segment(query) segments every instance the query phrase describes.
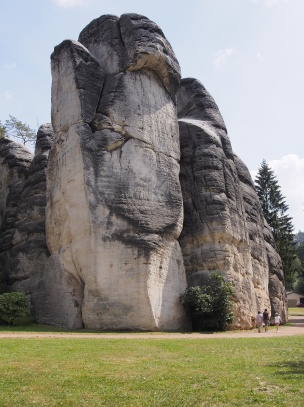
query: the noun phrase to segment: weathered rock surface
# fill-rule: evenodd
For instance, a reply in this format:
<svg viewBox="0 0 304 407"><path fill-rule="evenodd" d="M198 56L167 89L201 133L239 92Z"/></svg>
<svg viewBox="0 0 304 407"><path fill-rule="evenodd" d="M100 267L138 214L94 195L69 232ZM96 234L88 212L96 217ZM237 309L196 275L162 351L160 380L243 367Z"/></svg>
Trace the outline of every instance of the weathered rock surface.
<svg viewBox="0 0 304 407"><path fill-rule="evenodd" d="M15 223L18 212L23 186L23 182L27 175L33 157L29 150L13 141L8 139L1 139L0 142L0 293L8 290L8 281L11 271L11 257L12 241L15 230Z"/></svg>
<svg viewBox="0 0 304 407"><path fill-rule="evenodd" d="M32 313L39 319L39 304L37 305L35 301L35 297L43 284L45 270L47 266L47 260L50 255L46 245L45 228L46 186L46 169L48 160L48 156L53 140L54 136L51 124L41 125L38 131L34 157L30 165L22 186L22 192L20 198L19 205L14 227L14 235L12 240L11 259L11 269L9 277L9 284L14 291L21 291L31 296ZM45 291L43 296L47 295Z"/></svg>
<svg viewBox="0 0 304 407"><path fill-rule="evenodd" d="M241 186L244 205L247 220L246 225L248 230L250 246L252 268L253 270L253 284L255 288L260 310L263 311L263 297L260 292L261 286L261 281L265 279L266 269L268 272L268 292L271 308L271 314L273 318L275 312L278 312L281 317L282 322L285 323L288 319L285 287L284 282L284 278L281 259L276 249L274 240L270 228L264 219L259 199L256 193L252 179L247 167L240 159L239 157L235 156L235 162Z"/></svg>
<svg viewBox="0 0 304 407"><path fill-rule="evenodd" d="M0 293L11 289L25 292L30 298L33 313L39 322L72 328L151 330L179 330L188 328L190 323L178 299L188 285L202 284L212 270L221 270L234 287L235 317L232 327L245 329L253 326L257 311L266 308L279 312L284 323L287 319L286 298L282 266L270 229L266 223L247 167L233 152L224 121L214 100L198 80L182 79L180 87L180 68L172 49L159 27L145 17L133 13L120 16L106 15L94 20L80 33L79 41L66 40L56 47L52 56L52 124L40 126L34 157L23 147L7 139L0 140Z"/></svg>
<svg viewBox="0 0 304 407"><path fill-rule="evenodd" d="M273 317L275 312L278 312L281 317L281 320L284 324L288 319L288 313L286 297L286 293L284 281L284 276L281 259L278 254L272 233L267 223L265 221L264 230L264 238L266 246L267 256L269 271L269 294L271 306L271 316Z"/></svg>
<svg viewBox="0 0 304 407"><path fill-rule="evenodd" d="M179 67L169 44L158 27L148 19L137 15L124 15L119 19L114 16L105 16L95 20L82 31L79 39L86 47L75 41L65 41L56 48L52 56L52 122L55 134L55 141L51 151L48 168L47 231L47 241L52 257L60 266L59 274L64 278L71 275L78 283L79 295L73 299L81 306L84 326L88 328L109 329L176 330L186 327L186 318L178 297L187 287L180 247L177 241L182 225L182 197L179 181L179 140L175 101L175 94L179 78Z"/></svg>
<svg viewBox="0 0 304 407"><path fill-rule="evenodd" d="M220 270L224 272L228 281L233 284L235 292L234 297L236 317L233 326L247 328L252 327L258 310L270 307L268 287L269 278L268 253L264 239L264 220L261 209L248 169L233 153L224 122L213 99L199 81L190 78L182 80L178 96L178 110L181 146L181 173L180 177L184 200L184 225L180 240L185 262L185 266L189 285L203 284L205 278L211 270ZM281 294L281 303L276 305L276 311L282 313L284 306ZM279 290L282 295L282 280ZM278 255L273 257L278 261Z"/></svg>

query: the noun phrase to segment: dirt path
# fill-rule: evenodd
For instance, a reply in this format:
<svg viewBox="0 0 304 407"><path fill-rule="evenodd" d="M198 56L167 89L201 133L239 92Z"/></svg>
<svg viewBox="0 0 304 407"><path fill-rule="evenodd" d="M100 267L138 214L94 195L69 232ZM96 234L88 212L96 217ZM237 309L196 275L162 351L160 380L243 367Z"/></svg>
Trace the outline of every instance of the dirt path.
<svg viewBox="0 0 304 407"><path fill-rule="evenodd" d="M7 338L22 338L26 339L31 338L72 338L115 339L183 339L232 338L264 337L292 336L299 335L304 335L304 316L289 316L289 323L292 325L280 326L278 334L273 327L270 328L269 333L265 334L264 332L258 333L256 329L248 331L230 331L219 333L171 333L159 332L137 333L104 333L100 332L96 333L89 333L81 332L77 333L73 332L69 333L65 332L61 333L51 332L40 333L16 332L0 332L0 339Z"/></svg>

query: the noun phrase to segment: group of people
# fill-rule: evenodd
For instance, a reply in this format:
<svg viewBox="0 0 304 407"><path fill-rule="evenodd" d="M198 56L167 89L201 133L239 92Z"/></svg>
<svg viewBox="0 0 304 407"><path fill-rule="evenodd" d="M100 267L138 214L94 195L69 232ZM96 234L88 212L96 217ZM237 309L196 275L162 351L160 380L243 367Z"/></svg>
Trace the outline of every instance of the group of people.
<svg viewBox="0 0 304 407"><path fill-rule="evenodd" d="M263 324L265 328L265 333L267 333L269 328L270 322L270 314L269 314L267 309L265 309L262 315L260 311L258 311L257 319L256 317L258 331L260 334ZM278 333L278 329L280 324L280 317L278 313L279 312L275 312L274 321L276 328L276 333Z"/></svg>

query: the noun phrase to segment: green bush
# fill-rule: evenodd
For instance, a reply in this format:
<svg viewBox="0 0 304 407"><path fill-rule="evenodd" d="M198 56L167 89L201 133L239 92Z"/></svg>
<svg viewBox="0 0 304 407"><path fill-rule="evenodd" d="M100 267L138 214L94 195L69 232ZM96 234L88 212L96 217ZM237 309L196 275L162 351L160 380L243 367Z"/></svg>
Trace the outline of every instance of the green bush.
<svg viewBox="0 0 304 407"><path fill-rule="evenodd" d="M224 280L224 278L220 272L217 271L212 273L204 286L196 286L190 287L180 296L180 300L192 317L193 331L210 331L217 330L224 331L227 325L233 321L233 312L231 312L232 304L231 297L233 293L232 285Z"/></svg>
<svg viewBox="0 0 304 407"><path fill-rule="evenodd" d="M9 293L5 293L0 296L0 320L1 320L11 325L17 324L21 322L30 316L29 307L27 299L24 293L16 292L11 292Z"/></svg>

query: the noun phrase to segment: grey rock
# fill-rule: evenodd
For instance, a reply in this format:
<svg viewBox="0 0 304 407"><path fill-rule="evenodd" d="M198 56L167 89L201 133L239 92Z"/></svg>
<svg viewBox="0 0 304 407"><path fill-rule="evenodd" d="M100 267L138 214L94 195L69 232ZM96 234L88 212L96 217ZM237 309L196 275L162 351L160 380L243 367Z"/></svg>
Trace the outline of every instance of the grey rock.
<svg viewBox="0 0 304 407"><path fill-rule="evenodd" d="M0 293L11 289L25 292L29 297L33 313L39 322L71 328L153 330L180 330L189 328L189 321L178 299L188 285L203 284L212 270L220 270L234 287L235 319L231 327L245 329L254 327L256 311L271 307L271 313L279 312L283 322L287 321L286 297L282 265L269 227L265 222L257 195L247 167L233 152L224 121L214 100L199 81L190 78L180 81L180 68L171 46L158 26L142 15L125 14L120 17L108 15L95 19L80 33L79 41L66 40L56 47L51 57L52 69L52 123L39 127L34 157L23 147L9 140L0 140Z"/></svg>
<svg viewBox="0 0 304 407"><path fill-rule="evenodd" d="M287 301L283 269L281 258L278 254L274 239L269 226L265 221L264 228L264 238L266 246L269 271L269 292L271 307L271 316L273 317L275 312L278 312L281 318L281 322L284 323L288 321L288 314Z"/></svg>
<svg viewBox="0 0 304 407"><path fill-rule="evenodd" d="M219 270L223 272L227 280L232 283L235 292L233 297L235 318L232 327L249 329L254 326L256 311L270 307L268 285L270 280L269 251L264 240L264 220L260 204L247 168L238 157L234 156L225 125L218 108L213 99L200 82L194 79L182 79L177 100L181 146L181 171L180 178L184 201L184 223L180 241L189 285L203 284L210 271ZM279 311L283 312L287 307L281 294ZM278 261L278 254L273 252L274 258Z"/></svg>
<svg viewBox="0 0 304 407"><path fill-rule="evenodd" d="M108 15L102 16L94 20L86 27L82 31L79 36L79 40L91 53L97 59L105 73L113 75L120 72L150 69L156 73L171 96L175 99L175 94L179 86L180 74L180 67L170 44L159 27L153 22L144 16L136 14L124 14L119 18L113 15Z"/></svg>
<svg viewBox="0 0 304 407"><path fill-rule="evenodd" d="M104 75L98 63L81 44L76 41L66 40L55 48L51 57L53 81L52 84L52 100L57 99L57 105L52 104L52 124L55 132L64 132L71 126L78 123L79 119L85 122L91 122L96 112L96 107L99 100L103 83ZM67 64L62 64L63 58ZM75 93L78 97L73 97Z"/></svg>
<svg viewBox="0 0 304 407"><path fill-rule="evenodd" d="M14 227L14 235L12 241L12 247L10 251L11 259L11 268L9 278L9 284L14 291L21 291L29 296L33 315L39 320L40 314L44 313L44 307L41 303L37 303L34 299L40 289L41 282L45 277L45 272L50 254L46 244L45 221L46 193L46 170L49 152L53 142L54 136L51 124L41 125L37 133L37 139L35 149L35 154L29 167L23 186ZM41 296L45 297L49 294L45 290Z"/></svg>
<svg viewBox="0 0 304 407"><path fill-rule="evenodd" d="M33 157L30 151L24 147L9 139L1 139L0 142L0 293L5 292L9 290L8 281L11 271L11 256L12 242L15 231L15 224L23 188L23 183L27 175Z"/></svg>
<svg viewBox="0 0 304 407"><path fill-rule="evenodd" d="M52 93L52 118L55 134L55 142L51 151L47 175L48 183L47 214L46 218L48 246L52 256L60 266L59 274L63 280L72 275L78 283L76 302L81 308L83 324L89 328L108 329L173 330L185 328L187 324L185 313L178 299L187 286L181 253L177 240L182 226L182 197L179 181L179 141L175 99L175 92L179 78L179 67L169 44L157 26L145 17L133 15L123 15L120 19L113 16L104 16L90 23L81 33L79 39L84 46L76 42L65 42L55 49L52 59L53 88ZM90 114L84 114L82 108L86 105L76 70L78 64L83 66L77 50L77 63L75 68L75 48L81 51L81 58L91 61L94 68L96 86L89 89L94 95L94 104L90 105ZM90 77L91 73L86 64L82 71L83 77Z"/></svg>

